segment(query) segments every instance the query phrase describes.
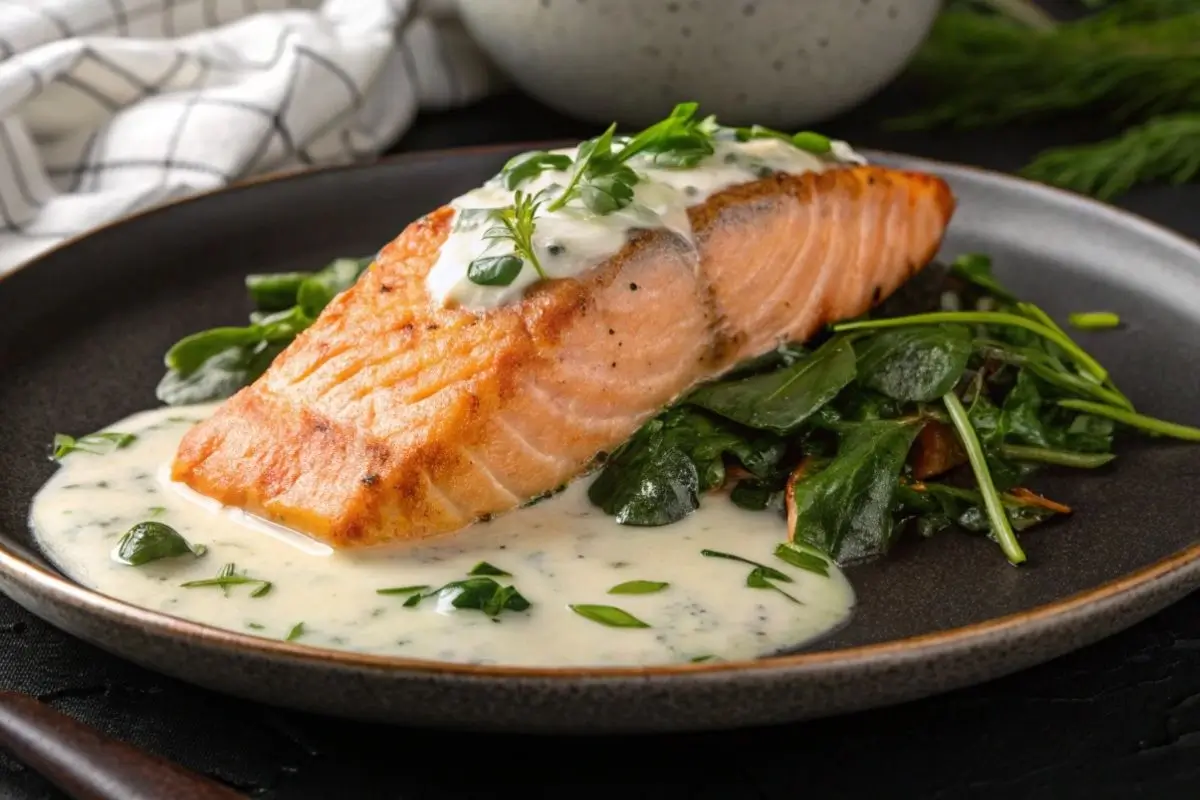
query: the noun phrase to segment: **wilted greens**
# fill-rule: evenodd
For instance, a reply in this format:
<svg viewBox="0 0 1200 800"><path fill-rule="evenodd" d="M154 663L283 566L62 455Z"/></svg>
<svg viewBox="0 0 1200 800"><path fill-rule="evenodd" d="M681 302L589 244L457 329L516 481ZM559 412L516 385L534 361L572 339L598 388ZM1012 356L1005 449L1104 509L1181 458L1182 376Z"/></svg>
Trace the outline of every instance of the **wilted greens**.
<svg viewBox="0 0 1200 800"><path fill-rule="evenodd" d="M870 316L835 325L809 349L791 345L742 365L723 378L700 387L648 423L610 456L589 490L592 501L622 524L655 526L676 522L700 507L704 493L727 488L734 503L747 509L786 512L792 544L781 546L783 560L820 571L827 556L841 565L884 555L899 538L912 532L927 537L951 527L990 536L1014 565L1026 560L1017 534L1071 509L1024 487L1044 465L1091 470L1112 462L1114 434L1120 429L1185 440L1200 440L1200 429L1145 417L1117 388L1105 369L1040 308L1020 301L994 278L989 257L972 253L945 265L933 263ZM755 585L767 582L757 573L749 578Z"/></svg>
<svg viewBox="0 0 1200 800"><path fill-rule="evenodd" d="M340 258L315 272L290 272L246 276L246 287L256 309L250 316L249 325L242 327L218 327L184 337L169 349L165 356L167 371L157 388L158 399L169 405L184 405L224 399L259 377L283 349L302 331L309 326L336 295L352 286L371 263L371 258Z"/></svg>

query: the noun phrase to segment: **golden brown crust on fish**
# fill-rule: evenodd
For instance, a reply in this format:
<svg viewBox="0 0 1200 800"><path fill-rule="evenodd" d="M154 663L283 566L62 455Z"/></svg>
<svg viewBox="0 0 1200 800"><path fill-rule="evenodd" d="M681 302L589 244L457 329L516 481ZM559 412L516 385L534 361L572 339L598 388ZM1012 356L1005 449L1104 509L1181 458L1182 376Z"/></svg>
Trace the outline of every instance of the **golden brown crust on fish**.
<svg viewBox="0 0 1200 800"><path fill-rule="evenodd" d="M432 306L423 283L450 228L453 212L444 207L416 221L382 251L372 268L289 347L257 382L241 391L184 437L172 475L202 493L284 524L343 548L444 535L487 515L504 512L577 476L598 453L617 446L663 406L697 383L784 341L806 339L828 322L861 313L887 296L933 256L954 206L949 188L936 177L875 167L854 167L793 176L780 175L729 189L690 210L696 246L664 231L639 232L618 255L580 279L549 280L531 288L521 302L482 312Z"/></svg>

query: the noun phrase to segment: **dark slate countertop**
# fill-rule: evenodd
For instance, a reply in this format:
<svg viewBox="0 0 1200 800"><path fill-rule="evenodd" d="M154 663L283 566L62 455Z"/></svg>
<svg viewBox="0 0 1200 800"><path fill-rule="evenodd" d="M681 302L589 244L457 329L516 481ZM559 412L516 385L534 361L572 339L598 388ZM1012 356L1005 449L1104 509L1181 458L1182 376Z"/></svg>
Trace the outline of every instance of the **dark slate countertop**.
<svg viewBox="0 0 1200 800"><path fill-rule="evenodd" d="M0 688L26 691L108 733L220 779L252 796L290 800L313 798L401 798L409 800L555 796L669 800L699 798L895 797L900 798L1191 798L1200 796L1200 594L1119 635L1043 666L984 685L898 707L786 727L697 735L595 739L467 735L362 725L277 710L195 689L121 661L52 629L0 595ZM854 144L1013 171L1038 149L1097 136L1089 122L975 133L902 134L884 131L877 122L906 104L905 94L894 89L853 114L819 127ZM424 116L395 148L396 152L497 142L586 136L591 130L517 96L490 99L470 109ZM1118 204L1196 238L1200 236L1200 186L1139 188ZM0 754L0 798L47 800L62 797L42 779Z"/></svg>

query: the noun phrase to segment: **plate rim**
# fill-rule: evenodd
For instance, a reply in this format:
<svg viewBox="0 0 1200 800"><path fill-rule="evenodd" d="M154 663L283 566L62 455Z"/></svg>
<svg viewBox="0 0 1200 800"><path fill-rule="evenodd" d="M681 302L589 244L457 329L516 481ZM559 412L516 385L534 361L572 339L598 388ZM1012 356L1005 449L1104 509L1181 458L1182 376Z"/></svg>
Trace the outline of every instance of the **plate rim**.
<svg viewBox="0 0 1200 800"><path fill-rule="evenodd" d="M963 653L992 642L1031 637L1086 612L1152 591L1164 580L1200 579L1200 540L1150 564L1093 587L1026 610L974 623L866 645L734 661L609 667L550 667L470 664L417 659L314 647L245 634L142 608L95 591L22 555L23 545L0 540L0 576L53 601L136 626L149 634L186 640L190 645L290 661L298 665L414 675L444 675L478 680L513 679L565 682L584 680L643 681L648 678L707 678L853 669ZM173 211L176 207L269 184L309 179L328 174L368 170L482 154L562 146L570 140L541 140L434 149L392 155L369 162L279 171L180 198L136 212L59 242L34 258L0 276L0 282L25 271L88 238L118 227L137 224L144 218ZM1191 256L1200 274L1200 242L1166 226L1120 208L1068 191L990 169L881 150L863 149L868 158L952 177L958 175L1064 203L1113 220L1128 230L1159 240Z"/></svg>

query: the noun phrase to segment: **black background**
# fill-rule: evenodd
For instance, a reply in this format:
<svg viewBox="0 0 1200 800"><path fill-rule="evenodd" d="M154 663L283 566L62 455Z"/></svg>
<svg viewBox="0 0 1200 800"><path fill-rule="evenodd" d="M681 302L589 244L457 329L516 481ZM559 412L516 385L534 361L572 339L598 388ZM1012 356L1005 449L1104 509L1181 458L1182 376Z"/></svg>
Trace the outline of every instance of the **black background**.
<svg viewBox="0 0 1200 800"><path fill-rule="evenodd" d="M224 781L249 795L271 798L391 798L445 800L481 797L769 798L883 796L933 798L1192 798L1200 795L1200 593L1120 635L1041 667L993 683L890 709L786 727L715 734L596 739L451 734L356 724L280 711L203 691L127 664L50 628L0 595L0 688L23 691L116 736ZM898 85L846 117L821 125L820 130L864 147L885 149L1013 171L1042 147L1090 139L1106 133L1089 120L978 133L893 133L879 123L912 101L909 91ZM393 152L498 142L592 135L591 129L511 94L463 110L422 116ZM1200 186L1139 188L1118 203L1195 238L1200 236ZM0 754L0 797L21 800L61 798L44 780Z"/></svg>

